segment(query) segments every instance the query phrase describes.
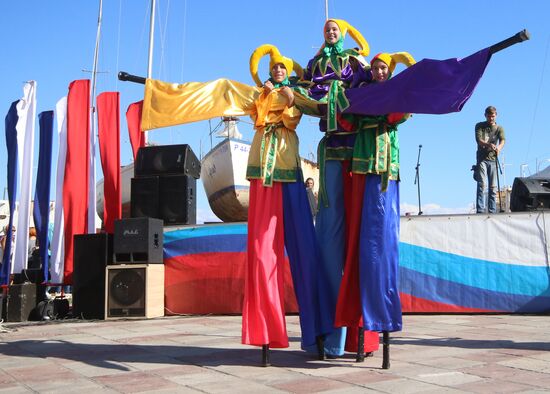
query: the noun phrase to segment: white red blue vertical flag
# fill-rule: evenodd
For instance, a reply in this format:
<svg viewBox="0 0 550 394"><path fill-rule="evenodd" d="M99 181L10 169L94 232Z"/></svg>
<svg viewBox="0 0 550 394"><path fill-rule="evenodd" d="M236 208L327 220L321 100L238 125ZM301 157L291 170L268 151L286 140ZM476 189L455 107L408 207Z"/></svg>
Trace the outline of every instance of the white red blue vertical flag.
<svg viewBox="0 0 550 394"><path fill-rule="evenodd" d="M129 105L126 112L126 116L129 136L133 152L134 160L135 162L137 155L137 153L140 147L144 147L146 142L146 133L141 131L141 120L143 104L143 99L142 101L136 102Z"/></svg>
<svg viewBox="0 0 550 394"><path fill-rule="evenodd" d="M34 154L34 139L36 104L36 89L37 85L36 81L28 81L23 88L24 95L17 105L17 110L18 120L16 125L17 133L18 155L20 167L20 186L18 214L16 229L16 237L12 271L17 274L27 267L29 254L28 252L29 232L31 209L31 197Z"/></svg>
<svg viewBox="0 0 550 394"><path fill-rule="evenodd" d="M63 192L63 206L65 227L64 231L65 239L64 284L72 284L74 241L74 234L86 234L88 229L87 223L88 213L89 160L90 120L89 114L90 104L90 80L77 80L70 83L67 101L67 146Z"/></svg>
<svg viewBox="0 0 550 394"><path fill-rule="evenodd" d="M40 135L39 144L39 155L37 175L34 199L33 215L39 248L40 259L45 280L48 281L49 255L48 257L49 244L48 233L49 223L50 201L51 164L52 156L53 118L54 114L53 111L45 111L38 114Z"/></svg>
<svg viewBox="0 0 550 394"><path fill-rule="evenodd" d="M5 285L9 283L12 265L11 260L14 245L13 238L14 238L13 227L17 193L18 156L17 137L16 125L18 120L17 109L18 101L14 101L11 105L9 110L5 118L5 132L7 152L7 186L10 212L8 229L6 235L6 240L0 273L0 284Z"/></svg>
<svg viewBox="0 0 550 394"><path fill-rule="evenodd" d="M54 231L50 245L51 253L50 266L51 264L50 275L50 283L63 284L64 272L64 225L63 202L63 188L66 158L67 144L67 97L63 97L57 102L55 111L56 115L58 138L58 151L56 175L56 180L54 222Z"/></svg>
<svg viewBox="0 0 550 394"><path fill-rule="evenodd" d="M114 221L121 218L122 211L121 204L121 186L120 163L120 117L119 92L104 92L97 97L98 131L99 148L104 178L104 199L103 222L106 233L114 233Z"/></svg>

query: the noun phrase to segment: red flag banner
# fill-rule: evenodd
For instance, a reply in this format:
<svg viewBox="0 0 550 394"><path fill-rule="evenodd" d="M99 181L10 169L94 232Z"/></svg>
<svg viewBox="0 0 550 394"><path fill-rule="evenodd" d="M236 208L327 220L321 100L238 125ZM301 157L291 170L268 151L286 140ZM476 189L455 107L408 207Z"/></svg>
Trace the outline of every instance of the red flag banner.
<svg viewBox="0 0 550 394"><path fill-rule="evenodd" d="M67 143L66 162L63 189L63 202L65 229L65 251L64 284L72 284L74 235L87 233L88 188L89 166L89 136L90 80L75 80L69 86L67 109Z"/></svg>
<svg viewBox="0 0 550 394"><path fill-rule="evenodd" d="M97 97L98 127L99 148L104 178L104 200L103 221L106 233L114 233L114 220L121 218L121 186L120 163L120 123L119 92L104 92Z"/></svg>
<svg viewBox="0 0 550 394"><path fill-rule="evenodd" d="M145 134L141 130L141 119L142 115L143 101L139 101L129 105L126 114L129 135L132 147L134 158L134 162L137 155L138 148L145 146Z"/></svg>

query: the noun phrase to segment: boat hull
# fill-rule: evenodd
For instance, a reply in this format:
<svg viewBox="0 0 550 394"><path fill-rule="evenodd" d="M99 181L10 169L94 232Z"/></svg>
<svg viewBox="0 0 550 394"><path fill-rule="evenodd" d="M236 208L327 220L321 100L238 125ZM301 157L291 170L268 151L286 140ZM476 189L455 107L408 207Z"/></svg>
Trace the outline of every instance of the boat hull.
<svg viewBox="0 0 550 394"><path fill-rule="evenodd" d="M250 150L250 144L245 141L227 138L214 147L203 159L201 163L201 179L211 208L214 214L224 222L231 222L246 221L248 216L249 187L249 183L246 178L246 168L248 160L248 154Z"/></svg>

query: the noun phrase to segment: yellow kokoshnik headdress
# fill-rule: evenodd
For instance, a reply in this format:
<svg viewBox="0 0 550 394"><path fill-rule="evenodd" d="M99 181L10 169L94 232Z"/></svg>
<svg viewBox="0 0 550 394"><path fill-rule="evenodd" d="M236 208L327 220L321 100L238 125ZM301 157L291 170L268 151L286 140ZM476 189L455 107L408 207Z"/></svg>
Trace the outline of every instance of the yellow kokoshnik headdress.
<svg viewBox="0 0 550 394"><path fill-rule="evenodd" d="M268 54L270 55L269 69L271 70L275 65L279 63L283 64L287 71L287 76L289 77L293 70L300 79L303 74L303 70L299 63L290 58L283 57L276 46L269 44L264 44L254 50L250 58L249 65L250 63L250 71L253 79L259 87L264 85L258 75L258 67L260 59L264 56Z"/></svg>
<svg viewBox="0 0 550 394"><path fill-rule="evenodd" d="M369 46L367 42L360 32L350 24L344 20L340 19L327 19L323 27L323 36L327 23L332 21L337 24L340 30L341 36L343 40L348 32L350 36L360 47L359 54L367 57L370 51ZM323 43L321 50L325 45Z"/></svg>
<svg viewBox="0 0 550 394"><path fill-rule="evenodd" d="M415 59L407 52L399 52L391 54L385 53L380 53L374 56L370 63L371 67L377 59L385 63L389 67L389 71L392 75L398 62L408 67L416 63Z"/></svg>

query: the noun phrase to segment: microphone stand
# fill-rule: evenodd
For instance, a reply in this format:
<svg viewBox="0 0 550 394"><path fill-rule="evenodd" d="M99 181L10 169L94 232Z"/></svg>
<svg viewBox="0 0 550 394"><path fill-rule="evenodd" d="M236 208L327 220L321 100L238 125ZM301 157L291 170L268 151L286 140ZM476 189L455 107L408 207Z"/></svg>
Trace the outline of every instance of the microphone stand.
<svg viewBox="0 0 550 394"><path fill-rule="evenodd" d="M417 185L418 197L418 215L422 215L421 205L420 190L420 174L419 170L420 166L420 157L422 145L419 145L418 155L416 167L415 168L416 172L414 184Z"/></svg>
<svg viewBox="0 0 550 394"><path fill-rule="evenodd" d="M504 212L505 212L502 207L501 191L500 187L499 176L499 171L501 175L502 173L503 175L502 169L500 165L500 162L498 158L498 154L496 151L496 166L497 188L498 192L497 190L499 201L499 208L501 213Z"/></svg>

